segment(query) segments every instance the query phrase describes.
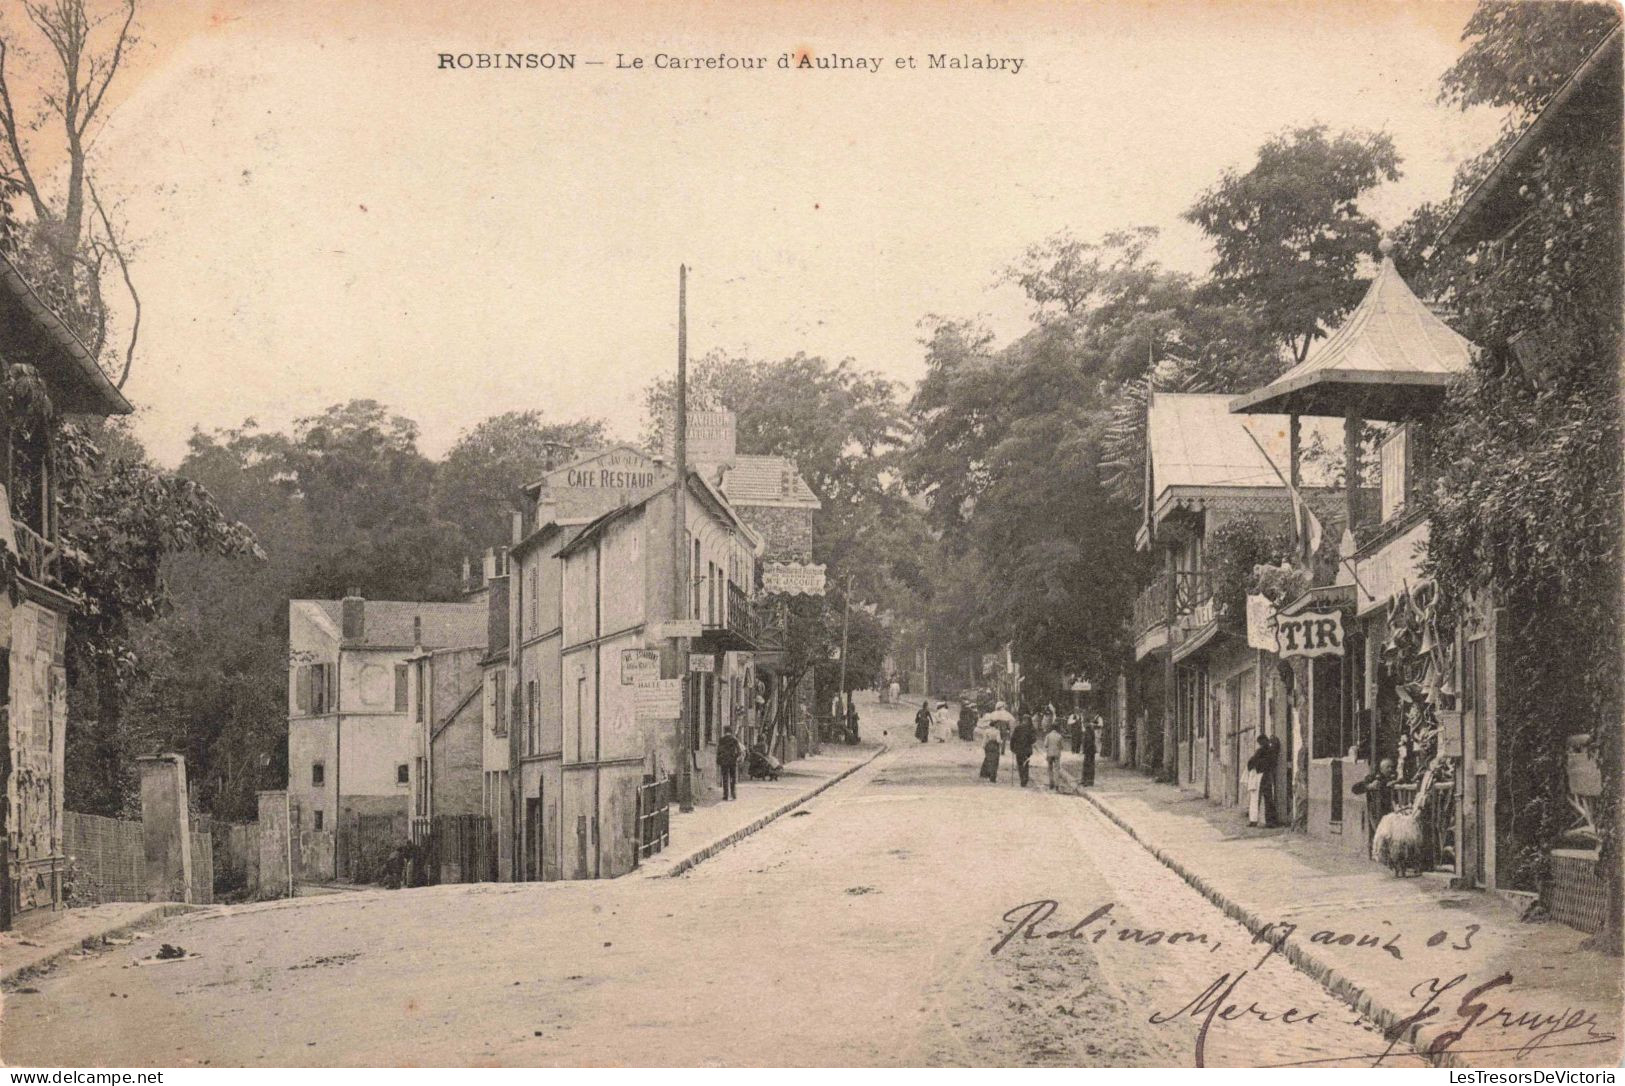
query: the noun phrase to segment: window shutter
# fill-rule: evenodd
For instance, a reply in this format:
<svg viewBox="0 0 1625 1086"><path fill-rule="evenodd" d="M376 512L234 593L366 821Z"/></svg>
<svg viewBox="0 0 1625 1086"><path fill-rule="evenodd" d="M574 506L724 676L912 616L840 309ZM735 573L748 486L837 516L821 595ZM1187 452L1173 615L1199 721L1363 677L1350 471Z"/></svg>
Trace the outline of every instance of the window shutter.
<svg viewBox="0 0 1625 1086"><path fill-rule="evenodd" d="M408 674L408 667L404 664L396 664L394 670L395 679L394 698L394 711L398 713L406 713L408 706L408 694L407 690Z"/></svg>
<svg viewBox="0 0 1625 1086"><path fill-rule="evenodd" d="M295 686L296 708L299 712L307 714L311 712L312 699L311 665L300 665L295 668Z"/></svg>

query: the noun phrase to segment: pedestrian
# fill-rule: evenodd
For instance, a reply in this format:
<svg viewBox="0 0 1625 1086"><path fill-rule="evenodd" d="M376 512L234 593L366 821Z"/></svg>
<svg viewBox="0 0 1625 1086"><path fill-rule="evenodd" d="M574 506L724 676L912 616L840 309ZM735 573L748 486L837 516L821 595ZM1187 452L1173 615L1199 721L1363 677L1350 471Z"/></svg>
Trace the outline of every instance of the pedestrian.
<svg viewBox="0 0 1625 1086"><path fill-rule="evenodd" d="M915 718L915 733L919 742L924 743L928 742L932 723L932 716L927 702L923 702Z"/></svg>
<svg viewBox="0 0 1625 1086"><path fill-rule="evenodd" d="M1059 723L1052 718L1047 732L1044 737L1044 748L1048 772L1048 784L1050 791L1058 790L1057 780L1060 769L1061 756L1065 746L1065 738Z"/></svg>
<svg viewBox="0 0 1625 1086"><path fill-rule="evenodd" d="M716 757L722 783L724 800L732 800L737 798L737 773L738 763L741 753L741 746L732 726L726 726L717 744Z"/></svg>
<svg viewBox="0 0 1625 1086"><path fill-rule="evenodd" d="M975 712L967 702L961 702L958 724L959 738L965 741L973 741L976 737L977 716Z"/></svg>
<svg viewBox="0 0 1625 1086"><path fill-rule="evenodd" d="M1282 747L1280 738L1271 735L1268 739L1269 749L1260 790L1264 824L1271 827L1278 826L1280 822L1276 800L1277 777Z"/></svg>
<svg viewBox="0 0 1625 1086"><path fill-rule="evenodd" d="M996 783L999 763L1002 752L1003 742L998 727L991 722L979 729L984 753L984 757L979 774L980 778Z"/></svg>
<svg viewBox="0 0 1625 1086"><path fill-rule="evenodd" d="M931 731L937 743L945 743L951 734L952 724L948 707L946 702L939 702L936 711Z"/></svg>
<svg viewBox="0 0 1625 1086"><path fill-rule="evenodd" d="M1352 786L1352 793L1366 796L1367 812L1366 836L1368 840L1368 854L1376 828L1384 817L1393 810L1393 789L1398 780L1393 759L1383 758L1377 769Z"/></svg>
<svg viewBox="0 0 1625 1086"><path fill-rule="evenodd" d="M1068 714L1066 723L1067 733L1071 743L1073 753L1078 754L1082 752L1083 730L1082 718L1076 710Z"/></svg>
<svg viewBox="0 0 1625 1086"><path fill-rule="evenodd" d="M1081 782L1081 786L1093 786L1095 782L1096 758L1099 733L1097 727L1098 715L1087 725L1082 727L1080 745L1083 760Z"/></svg>
<svg viewBox="0 0 1625 1086"><path fill-rule="evenodd" d="M1272 753L1267 736L1259 735L1255 749L1246 764L1246 785L1249 797L1248 814L1250 827L1258 827L1265 822L1262 806L1263 779L1268 765L1272 760Z"/></svg>
<svg viewBox="0 0 1625 1086"><path fill-rule="evenodd" d="M900 704L900 695L901 691L899 682L894 676L889 683L889 696L892 704Z"/></svg>
<svg viewBox="0 0 1625 1086"><path fill-rule="evenodd" d="M859 743L859 718L852 692L848 692L846 711L846 716L848 739L848 744L855 745Z"/></svg>
<svg viewBox="0 0 1625 1086"><path fill-rule="evenodd" d="M1029 762L1036 743L1036 734L1031 714L1024 714L1010 735L1009 748L1015 757L1018 773L1020 787L1026 787L1029 780Z"/></svg>

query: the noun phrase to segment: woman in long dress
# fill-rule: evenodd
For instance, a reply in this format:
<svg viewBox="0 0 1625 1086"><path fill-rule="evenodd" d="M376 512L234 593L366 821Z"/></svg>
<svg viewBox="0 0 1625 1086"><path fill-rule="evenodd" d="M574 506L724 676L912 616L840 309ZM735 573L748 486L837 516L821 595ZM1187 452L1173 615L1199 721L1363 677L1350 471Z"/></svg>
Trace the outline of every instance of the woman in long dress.
<svg viewBox="0 0 1625 1086"><path fill-rule="evenodd" d="M953 723L946 702L939 702L934 715L931 730L932 736L937 743L945 743L951 736Z"/></svg>
<svg viewBox="0 0 1625 1086"><path fill-rule="evenodd" d="M996 724L989 722L978 726L977 735L983 744L984 756L979 773L979 777L996 783L998 769L1003 743L1000 730Z"/></svg>

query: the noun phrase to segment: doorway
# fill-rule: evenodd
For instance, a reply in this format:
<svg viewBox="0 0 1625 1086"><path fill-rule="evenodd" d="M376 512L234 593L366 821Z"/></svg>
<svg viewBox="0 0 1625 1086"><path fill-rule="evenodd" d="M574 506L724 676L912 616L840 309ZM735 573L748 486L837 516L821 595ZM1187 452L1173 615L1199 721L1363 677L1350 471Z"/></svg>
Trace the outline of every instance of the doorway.
<svg viewBox="0 0 1625 1086"><path fill-rule="evenodd" d="M540 783L537 797L527 797L525 802L524 861L524 881L540 881L542 872L543 810Z"/></svg>

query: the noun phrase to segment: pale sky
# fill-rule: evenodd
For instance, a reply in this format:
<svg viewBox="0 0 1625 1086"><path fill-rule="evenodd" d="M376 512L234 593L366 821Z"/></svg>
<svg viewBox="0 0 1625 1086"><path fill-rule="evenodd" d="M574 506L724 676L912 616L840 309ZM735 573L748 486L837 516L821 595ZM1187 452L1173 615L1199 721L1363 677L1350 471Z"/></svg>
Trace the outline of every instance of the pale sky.
<svg viewBox="0 0 1625 1086"><path fill-rule="evenodd" d="M552 418L598 415L628 437L638 432L643 386L674 368L677 265L690 263L690 354L721 348L773 357L801 351L854 360L910 384L923 372L918 323L924 315L983 316L1005 337L1022 330L1025 303L995 276L1028 245L1063 227L1085 236L1141 223L1165 230L1155 254L1172 267L1201 272L1209 254L1178 214L1228 166L1245 168L1268 135L1304 123L1390 130L1404 158L1405 179L1374 194L1367 206L1390 227L1419 202L1446 195L1454 167L1493 140L1500 118L1436 106L1437 76L1455 59L1469 6L1443 3L805 4L583 5L567 13L516 3L330 5L316 0L170 0L144 17L144 43L96 146L97 167L141 245L136 270L145 301L142 347L127 393L138 406L137 430L160 461L176 462L193 427L234 426L250 415L271 428L349 398L374 397L422 424L424 451L439 455L462 430L501 410L538 408ZM575 71L436 71L438 52L575 52ZM616 70L616 58L659 54L768 56L766 72ZM880 73L779 71L779 54L882 56ZM928 70L928 52L1024 58L1021 73Z"/></svg>

